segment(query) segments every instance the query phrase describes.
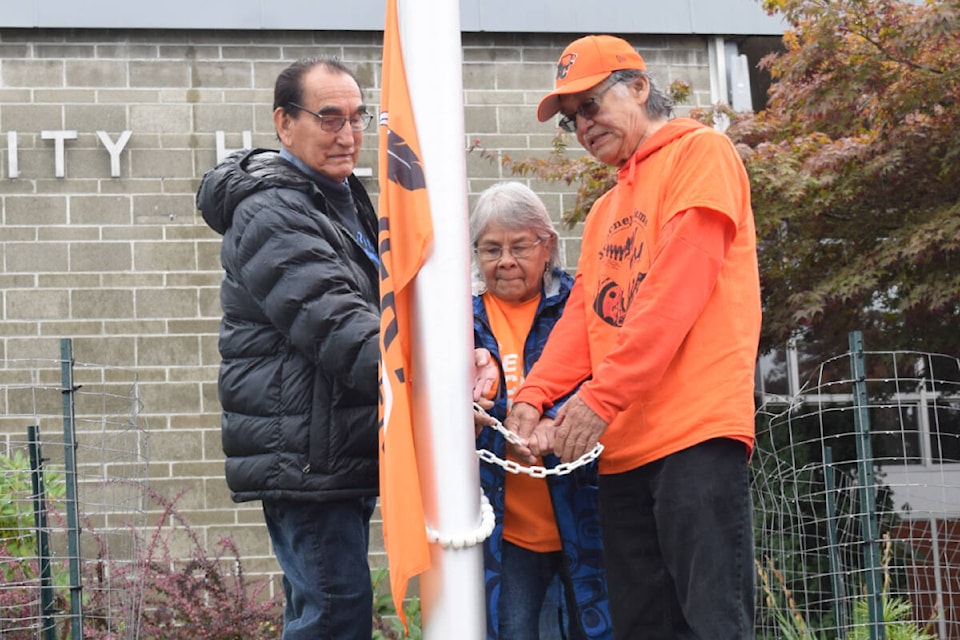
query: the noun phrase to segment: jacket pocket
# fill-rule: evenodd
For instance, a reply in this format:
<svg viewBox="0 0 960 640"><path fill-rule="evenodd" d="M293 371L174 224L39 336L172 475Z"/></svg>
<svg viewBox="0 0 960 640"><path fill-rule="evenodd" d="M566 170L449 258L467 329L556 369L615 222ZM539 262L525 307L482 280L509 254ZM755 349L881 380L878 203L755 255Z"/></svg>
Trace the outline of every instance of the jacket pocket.
<svg viewBox="0 0 960 640"><path fill-rule="evenodd" d="M328 395L321 390L316 390L312 416L308 458L310 473L335 474L344 474L376 462L378 458L378 407L373 404L354 406L337 406L330 401L335 395Z"/></svg>

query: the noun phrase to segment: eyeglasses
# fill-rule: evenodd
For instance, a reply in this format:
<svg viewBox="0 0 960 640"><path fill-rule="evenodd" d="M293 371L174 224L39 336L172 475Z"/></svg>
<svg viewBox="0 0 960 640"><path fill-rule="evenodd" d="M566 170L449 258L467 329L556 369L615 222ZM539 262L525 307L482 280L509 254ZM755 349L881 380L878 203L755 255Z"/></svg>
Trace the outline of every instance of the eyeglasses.
<svg viewBox="0 0 960 640"><path fill-rule="evenodd" d="M576 109L574 113L569 115L563 115L557 124L564 130L572 133L576 132L577 127L576 116L579 115L586 119L592 119L597 115L600 109L599 99L614 86L620 82L620 79L615 79L600 91L590 98L581 103Z"/></svg>
<svg viewBox="0 0 960 640"><path fill-rule="evenodd" d="M482 262L493 262L501 259L505 250L509 252L512 257L519 260L531 257L534 253L536 247L541 244L543 238L539 238L534 242L514 245L506 248L498 245L491 245L479 246L474 249L475 253Z"/></svg>
<svg viewBox="0 0 960 640"><path fill-rule="evenodd" d="M339 132L348 120L353 131L362 131L367 128L374 116L364 111L355 114L351 116L347 116L336 114L323 114L313 111L295 103L290 102L287 106L295 108L310 114L320 120L320 125L322 130L333 133Z"/></svg>

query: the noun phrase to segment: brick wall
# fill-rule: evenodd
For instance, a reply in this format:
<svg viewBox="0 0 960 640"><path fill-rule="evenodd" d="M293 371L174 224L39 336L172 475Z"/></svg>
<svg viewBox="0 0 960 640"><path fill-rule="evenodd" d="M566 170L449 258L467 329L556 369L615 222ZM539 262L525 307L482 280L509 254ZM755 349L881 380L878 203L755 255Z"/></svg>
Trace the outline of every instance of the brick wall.
<svg viewBox="0 0 960 640"><path fill-rule="evenodd" d="M60 337L73 338L75 359L136 372L140 382L150 438L148 475L151 486L167 496L193 486L180 504L187 519L210 541L227 534L237 541L249 572L276 572L257 504L233 505L222 477L217 391L219 238L203 224L193 204L201 175L217 161L217 131L227 149L243 147L242 132L249 130L253 146L276 146L270 110L273 82L278 72L297 56L336 55L352 66L365 86L367 103L378 105L380 33L0 30L0 361L58 357ZM486 150L518 157L547 153L555 131L554 123L538 124L534 107L551 84L554 61L570 38L565 35L463 34L466 141L478 139ZM693 105L710 101L706 41L700 37L631 36L663 88L679 77L694 87ZM498 165L472 153L467 163L470 194L506 177ZM532 183L556 218L572 204L571 190L551 184ZM359 164L375 172L366 182L373 196L376 191L376 130L371 126ZM578 229L560 229L567 266L574 267L579 248ZM23 425L0 420L0 449L12 432ZM375 528L371 561L383 566L382 543Z"/></svg>

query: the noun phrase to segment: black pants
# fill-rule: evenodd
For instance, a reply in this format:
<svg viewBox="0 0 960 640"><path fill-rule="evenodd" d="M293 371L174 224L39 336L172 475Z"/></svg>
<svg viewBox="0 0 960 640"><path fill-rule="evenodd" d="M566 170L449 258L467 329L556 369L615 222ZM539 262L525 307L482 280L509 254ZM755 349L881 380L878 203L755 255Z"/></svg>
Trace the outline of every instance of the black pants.
<svg viewBox="0 0 960 640"><path fill-rule="evenodd" d="M754 638L754 574L752 517L747 458L744 444L730 439L713 439L622 474L599 476L599 505L615 640L749 640Z"/></svg>

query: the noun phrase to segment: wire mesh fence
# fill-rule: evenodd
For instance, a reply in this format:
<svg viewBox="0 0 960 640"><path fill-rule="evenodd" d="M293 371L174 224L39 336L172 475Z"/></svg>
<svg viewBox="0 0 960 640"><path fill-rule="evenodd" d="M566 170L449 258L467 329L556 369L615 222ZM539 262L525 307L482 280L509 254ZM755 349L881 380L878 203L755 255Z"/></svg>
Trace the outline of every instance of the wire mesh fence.
<svg viewBox="0 0 960 640"><path fill-rule="evenodd" d="M757 624L759 638L857 639L861 638L960 639L960 359L944 355L914 352L868 352L851 333L851 352L822 363L795 396L773 398L758 411L758 436L754 459L754 493L759 593Z"/></svg>
<svg viewBox="0 0 960 640"><path fill-rule="evenodd" d="M147 470L147 439L135 372L73 361L71 341L63 340L59 359L0 361L0 637L4 640L70 638L136 638L141 602L143 573L135 567L140 557L138 531L146 523L143 484Z"/></svg>
<svg viewBox="0 0 960 640"><path fill-rule="evenodd" d="M822 363L795 393L768 398L757 414L757 443L753 459L758 585L757 634L759 638L860 639L960 639L960 359L943 355L917 352L870 352L851 339L851 351ZM150 506L143 482L147 475L147 439L135 372L74 362L66 340L58 360L0 361L0 640L137 638L144 610L143 558L152 557L142 536Z"/></svg>

